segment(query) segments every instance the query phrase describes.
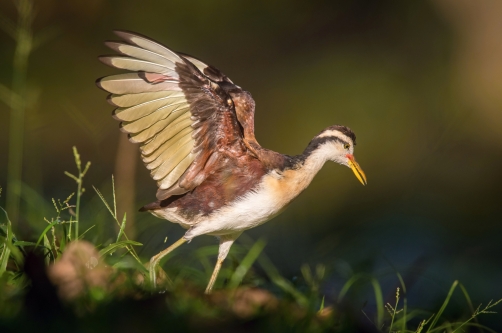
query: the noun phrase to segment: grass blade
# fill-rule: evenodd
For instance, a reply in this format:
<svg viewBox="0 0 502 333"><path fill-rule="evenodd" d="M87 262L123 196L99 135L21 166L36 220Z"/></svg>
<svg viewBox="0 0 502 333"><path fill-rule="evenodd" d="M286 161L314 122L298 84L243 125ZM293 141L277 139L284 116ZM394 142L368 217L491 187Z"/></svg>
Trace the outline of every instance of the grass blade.
<svg viewBox="0 0 502 333"><path fill-rule="evenodd" d="M12 240L15 239L12 230L12 225L8 215L6 211L1 207L0 208L4 213L7 221L5 230L2 227L2 234L5 233L5 237L0 237L0 242L3 243L3 247L2 251L0 255L0 278L6 270L9 258L12 255L16 262L20 265L23 261L23 257L19 250L12 244Z"/></svg>
<svg viewBox="0 0 502 333"><path fill-rule="evenodd" d="M475 311L475 310L469 295L466 289L461 282L460 284L459 282L459 286L468 304L471 313L474 313ZM476 316L472 319L477 323L475 324L479 324L479 322ZM483 331L483 330L480 326L481 330L482 333Z"/></svg>
<svg viewBox="0 0 502 333"><path fill-rule="evenodd" d="M119 231L119 233L118 233L116 242L120 242L119 241L121 237L124 232L126 224L126 213L124 213L124 215Z"/></svg>
<svg viewBox="0 0 502 333"><path fill-rule="evenodd" d="M429 326L428 330L425 332L427 333L431 331L434 327L438 321L440 317L444 311L449 302L454 291L458 284L458 282L459 281L455 280L451 287L447 296L443 304L438 312L435 316L433 320Z"/></svg>
<svg viewBox="0 0 502 333"><path fill-rule="evenodd" d="M10 255L10 249L7 244L8 240L4 238L3 237L0 241L4 245L2 251L0 255L0 278L6 270L7 265Z"/></svg>
<svg viewBox="0 0 502 333"><path fill-rule="evenodd" d="M338 300L338 302L341 302L343 298L354 283L358 281L362 276L363 275L357 274L356 274L347 281L343 286L339 293Z"/></svg>
<svg viewBox="0 0 502 333"><path fill-rule="evenodd" d="M51 223L47 225L38 239L36 246L38 246L42 240L46 235L47 232L54 226L60 222L57 220L56 220Z"/></svg>
<svg viewBox="0 0 502 333"><path fill-rule="evenodd" d="M228 285L229 288L233 289L237 287L258 257L264 248L266 243L263 239L259 239L250 249L247 254L236 269L232 276Z"/></svg>
<svg viewBox="0 0 502 333"><path fill-rule="evenodd" d="M320 307L318 312L319 314L323 312L325 305L325 295L323 295L321 302Z"/></svg>
<svg viewBox="0 0 502 333"><path fill-rule="evenodd" d="M33 242L23 241L17 241L12 245L17 246L37 246L37 244Z"/></svg>
<svg viewBox="0 0 502 333"><path fill-rule="evenodd" d="M126 247L130 245L138 246L142 246L142 244L138 242L129 240L125 240L127 241L122 241L111 244L106 247L99 252L102 257L108 254L111 254L118 249Z"/></svg>
<svg viewBox="0 0 502 333"><path fill-rule="evenodd" d="M83 238L86 233L95 227L95 225L93 225L90 227L83 233L79 236L79 240Z"/></svg>
<svg viewBox="0 0 502 333"><path fill-rule="evenodd" d="M116 214L116 210L115 195L114 185L113 184L114 201L114 209L113 211L102 194L97 188L93 186L93 188L98 195L101 200L105 205L112 216L116 222L120 227L121 231L119 231L119 235L122 234L126 240L126 241L130 241L128 237L123 228L124 227L125 229L125 222L124 222L126 217L124 215L123 225L121 225L117 218ZM141 264L141 261L138 256L134 248L132 247L128 247L129 252L130 252L135 259ZM113 183L113 179L112 182Z"/></svg>
<svg viewBox="0 0 502 333"><path fill-rule="evenodd" d="M113 200L114 213L113 215L116 219L117 215L117 211L116 198L115 184L114 181L114 177L112 174L112 184ZM125 220L125 217L124 218Z"/></svg>
<svg viewBox="0 0 502 333"><path fill-rule="evenodd" d="M280 288L287 293L288 293L294 297L297 303L303 307L308 307L309 303L308 298L296 289L292 284L292 283L281 276L278 271L268 258L264 254L258 258L258 261L267 275L268 275L271 281Z"/></svg>
<svg viewBox="0 0 502 333"><path fill-rule="evenodd" d="M45 262L47 266L50 264L50 263L51 257L53 261L55 261L55 257L52 251L51 252L50 243L48 238L44 233L43 237L44 241L44 247L47 249L47 253L45 257Z"/></svg>
<svg viewBox="0 0 502 333"><path fill-rule="evenodd" d="M379 283L377 279L373 278L372 277L371 281L374 291L377 310L377 323L378 329L381 329L383 325L384 315L384 305L382 291Z"/></svg>

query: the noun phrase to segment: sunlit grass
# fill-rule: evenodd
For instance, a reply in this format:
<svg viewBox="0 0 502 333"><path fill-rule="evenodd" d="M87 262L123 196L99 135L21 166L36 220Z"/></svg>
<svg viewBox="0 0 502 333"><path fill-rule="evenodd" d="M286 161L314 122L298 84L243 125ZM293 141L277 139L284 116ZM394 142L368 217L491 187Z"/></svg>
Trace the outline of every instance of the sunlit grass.
<svg viewBox="0 0 502 333"><path fill-rule="evenodd" d="M134 312L128 316L140 316L137 312L146 302L154 302L146 317L144 331L152 330L150 323L161 323L165 329L204 329L206 324L229 329L253 321L264 331L322 332L335 331L351 332L367 328L379 332L464 332L474 328L495 332L480 323L477 317L494 313L494 309L502 300L493 301L474 307L465 287L459 281L454 281L441 307L434 313L412 308L413 300L408 300L406 286L400 273L396 271L396 280L400 285L395 294L395 301L385 303L381 285L375 276L367 274L353 274L336 293L336 297L323 294L326 272L325 265L320 264L314 267L305 264L301 268L302 276L299 283L285 278L263 252L266 244L264 240L254 241L245 236L231 251L237 265L224 268L213 295L207 296L203 294L204 287L211 273L217 246L202 247L193 252L182 267L173 259L177 254L169 255L159 276L161 289L153 290L148 283L148 271L143 264L149 259L140 257L135 249L143 244L128 238L125 230L127 216L117 216L114 178L109 199L94 187L96 193L112 219L96 219L96 223L115 223L119 228L115 237L97 236L97 224L89 225L83 233L78 230L79 213L87 209L73 192L62 200L52 198L53 216L40 220L40 234L34 240L18 240L14 233L16 226L2 207L4 223L0 224L0 329L16 327L21 331L32 327L25 322L32 315L27 302L48 302L47 295L35 293L41 282L33 279L33 253L38 253L43 262L38 268L38 277L48 275L49 279L58 289L57 304L45 305L60 308L57 321L85 325L104 316L109 319L121 314L115 313L115 307ZM353 313L343 305L350 298L352 289L371 285L376 308ZM452 295L460 289L470 314L453 321L443 316L448 305L458 308L460 304L452 304ZM82 168L79 152L74 148L74 157L79 175L64 173L76 181L77 193L83 194L83 182L90 163ZM92 244L83 239L98 240ZM47 321L57 320L48 315ZM168 321L176 318L177 324ZM257 267L264 273L257 274ZM44 289L53 289L45 284ZM199 265L189 265L199 261Z"/></svg>

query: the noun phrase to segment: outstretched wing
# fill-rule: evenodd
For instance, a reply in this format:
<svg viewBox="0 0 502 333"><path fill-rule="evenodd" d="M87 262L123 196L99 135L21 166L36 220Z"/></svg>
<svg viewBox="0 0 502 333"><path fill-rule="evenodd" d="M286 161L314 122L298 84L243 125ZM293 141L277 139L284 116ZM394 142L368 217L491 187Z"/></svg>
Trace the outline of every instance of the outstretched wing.
<svg viewBox="0 0 502 333"><path fill-rule="evenodd" d="M199 185L208 175L212 166L219 159L221 150L231 149L243 152L242 133L237 123L233 101L217 82L231 82L227 77L213 67L207 65L194 58L176 53L152 40L134 33L116 30L116 34L124 40L120 42L106 42L107 46L121 54L120 56L102 56L99 60L110 66L131 71L130 73L108 76L97 80L97 86L111 93L107 100L117 107L113 113L113 117L121 122L121 130L129 134L130 141L141 144L140 148L143 161L158 185L157 199L161 200L173 195L187 192ZM203 75L201 71L209 71Z"/></svg>

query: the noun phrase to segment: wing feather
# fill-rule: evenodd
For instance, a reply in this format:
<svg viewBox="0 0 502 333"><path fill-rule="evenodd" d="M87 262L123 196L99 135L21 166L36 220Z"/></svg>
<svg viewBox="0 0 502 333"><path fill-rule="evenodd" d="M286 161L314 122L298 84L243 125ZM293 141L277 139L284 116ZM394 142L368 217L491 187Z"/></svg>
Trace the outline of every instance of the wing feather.
<svg viewBox="0 0 502 333"><path fill-rule="evenodd" d="M163 98L185 97L182 92L163 90L163 91L132 94L118 95L113 94L109 95L108 100L112 105L119 107L129 107Z"/></svg>
<svg viewBox="0 0 502 333"><path fill-rule="evenodd" d="M141 158L159 187L157 194L158 199L162 200L174 194L182 194L198 186L210 173L215 162L220 160L221 152L231 148L234 153L242 146L242 131L238 124L232 104L227 102L229 95L218 85L224 81L232 83L225 75L215 68L193 57L176 53L162 45L146 37L127 31L115 31L123 41L115 42L105 42L107 46L120 54L113 56L103 56L98 59L112 67L133 72L98 78L97 85L110 93L107 100L116 107L112 116L121 122L121 130L128 133L131 142L140 143Z"/></svg>
<svg viewBox="0 0 502 333"><path fill-rule="evenodd" d="M162 143L163 144L147 156L144 152L144 149L142 149L143 154L142 155L142 159L145 164L147 164L158 158L161 154L175 142L181 139L186 136L192 137L192 132L191 128L187 127L175 135L170 139L169 139Z"/></svg>
<svg viewBox="0 0 502 333"><path fill-rule="evenodd" d="M148 141L146 140L152 139L148 144L153 148L160 146L165 140L167 140L176 134L171 133L170 131L178 129L181 127L183 128L191 126L190 114L188 113L177 112L179 113L172 113L166 118L159 121L148 128L139 133L135 134L131 134L130 138L132 142L138 143Z"/></svg>
<svg viewBox="0 0 502 333"><path fill-rule="evenodd" d="M121 38L127 42L163 56L168 59L175 63L180 61L179 55L160 44L144 36L139 35L139 34L121 30L117 30L113 32Z"/></svg>
<svg viewBox="0 0 502 333"><path fill-rule="evenodd" d="M179 142L168 149L169 157L168 159L164 159L159 162L161 162L156 168L152 170L152 176L154 180L160 180L169 174L179 163L183 159L191 152L193 146L193 142L194 141L190 140L186 142Z"/></svg>
<svg viewBox="0 0 502 333"><path fill-rule="evenodd" d="M124 56L102 56L98 59L103 63L112 67L133 71L138 71L158 73L164 74L168 74L173 73L171 69L161 64L156 63Z"/></svg>
<svg viewBox="0 0 502 333"><path fill-rule="evenodd" d="M105 42L105 45L117 52L135 59L142 60L157 64L170 69L173 71L173 75L177 75L174 69L176 64L172 61L163 56L151 51L135 46L119 42L113 42Z"/></svg>
<svg viewBox="0 0 502 333"><path fill-rule="evenodd" d="M156 150L165 142L192 124L192 120L190 118L190 112L184 113L174 113L170 115L178 118L168 117L154 124L153 126L146 130L147 135L152 135L152 133L156 132L152 139L144 144L141 150L142 150L143 154L150 154ZM131 138L135 140L142 135L144 131L135 136L134 134Z"/></svg>
<svg viewBox="0 0 502 333"><path fill-rule="evenodd" d="M159 186L159 190L164 190L169 188L173 186L186 171L188 167L192 164L196 157L194 154L189 154L172 170L170 174L163 179Z"/></svg>
<svg viewBox="0 0 502 333"><path fill-rule="evenodd" d="M178 82L173 80L161 82L162 83L152 84L148 82L137 73L127 73L125 74L113 75L101 78L96 81L98 87L113 94L121 95L126 94L132 94L148 92L169 91L181 91Z"/></svg>
<svg viewBox="0 0 502 333"><path fill-rule="evenodd" d="M193 140L190 135L185 135L176 140L169 140L166 145L165 149L164 149L157 154L151 154L154 155L159 155L155 158L151 160L148 164L147 168L151 170L158 168L160 165L165 163L169 158L173 157L180 148L181 147L190 142L193 147Z"/></svg>
<svg viewBox="0 0 502 333"><path fill-rule="evenodd" d="M188 104L184 96L182 97L167 97L149 101L131 107L125 108L120 108L115 109L113 115L117 120L126 121L133 121L144 117L149 115L158 110L159 110L163 113L166 113L166 116L183 105Z"/></svg>

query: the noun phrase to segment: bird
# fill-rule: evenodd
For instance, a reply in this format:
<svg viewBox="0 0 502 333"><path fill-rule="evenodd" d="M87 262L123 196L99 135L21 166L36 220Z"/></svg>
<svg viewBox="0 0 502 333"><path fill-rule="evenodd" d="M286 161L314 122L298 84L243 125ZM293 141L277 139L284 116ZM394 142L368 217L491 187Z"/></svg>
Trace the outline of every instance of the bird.
<svg viewBox="0 0 502 333"><path fill-rule="evenodd" d="M255 102L250 93L235 84L217 68L187 54L174 51L158 42L141 34L125 30L115 30L118 41L106 41L105 45L117 53L98 57L102 63L127 72L103 77L96 80L97 86L109 93L107 101L115 107L112 116L120 122L120 131L127 133L130 141L139 144L142 160L157 184L156 200L140 209L179 225L187 230L183 237L150 259L148 269L151 286L157 288L157 268L162 258L181 245L200 235L216 236L219 240L217 261L204 293L211 293L221 267L233 243L244 231L261 225L277 215L308 186L326 161L331 161L349 167L363 186L367 184L366 175L354 158L355 134L350 128L340 125L330 125L313 138L301 154L293 156L282 154L262 147L255 138L254 127Z"/></svg>

